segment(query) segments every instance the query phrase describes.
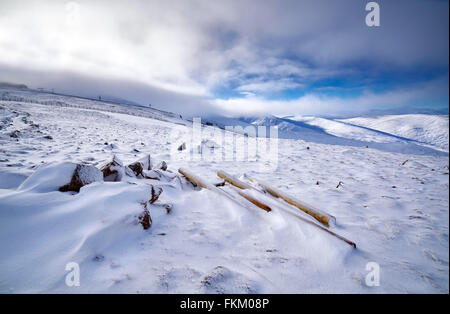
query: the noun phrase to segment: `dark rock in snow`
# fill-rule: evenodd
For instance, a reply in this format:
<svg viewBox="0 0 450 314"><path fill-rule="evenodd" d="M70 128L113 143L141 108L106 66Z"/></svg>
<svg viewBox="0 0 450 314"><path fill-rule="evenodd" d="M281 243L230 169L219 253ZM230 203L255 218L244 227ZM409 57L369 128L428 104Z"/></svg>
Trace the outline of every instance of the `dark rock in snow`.
<svg viewBox="0 0 450 314"><path fill-rule="evenodd" d="M113 160L110 162L104 165L100 168L100 170L103 174L104 181L121 181L121 180L125 174L125 170L123 165L121 161L114 155Z"/></svg>
<svg viewBox="0 0 450 314"><path fill-rule="evenodd" d="M93 261L97 262L101 262L104 261L105 257L101 254L97 254L99 255L94 256Z"/></svg>
<svg viewBox="0 0 450 314"><path fill-rule="evenodd" d="M153 166L151 158L151 156L149 155L146 156L138 160L138 162L140 162L142 164L143 170L151 170Z"/></svg>
<svg viewBox="0 0 450 314"><path fill-rule="evenodd" d="M147 203L142 203L144 210L142 214L138 217L139 221L141 224L144 230L146 230L150 228L152 224L152 220L147 206Z"/></svg>
<svg viewBox="0 0 450 314"><path fill-rule="evenodd" d="M151 199L149 200L150 204L152 204L157 201L162 192L163 191L161 187L154 187L152 184L151 189Z"/></svg>
<svg viewBox="0 0 450 314"><path fill-rule="evenodd" d="M157 167L155 168L160 169L164 171L166 171L168 166L167 167L167 163L165 161L161 161L157 166Z"/></svg>
<svg viewBox="0 0 450 314"><path fill-rule="evenodd" d="M140 162L138 161L133 163L127 166L129 167L127 168L131 169L136 177L140 176L143 177L143 173L142 172L144 169L143 164Z"/></svg>
<svg viewBox="0 0 450 314"><path fill-rule="evenodd" d="M95 182L99 182L103 181L103 177L101 172L95 167L91 165L80 165L79 163L76 167L72 176L70 183L60 187L59 191L63 192L72 191L79 192L80 188L91 183Z"/></svg>
<svg viewBox="0 0 450 314"><path fill-rule="evenodd" d="M13 138L18 138L20 134L20 131L18 130L13 131L11 134L10 132L10 137Z"/></svg>
<svg viewBox="0 0 450 314"><path fill-rule="evenodd" d="M136 177L141 177L145 178L146 176L145 171L149 171L153 168L152 161L150 155L148 155L144 157L133 163L127 166L130 170L131 169ZM167 170L167 166L166 164L166 168ZM159 164L158 167L160 166Z"/></svg>
<svg viewBox="0 0 450 314"><path fill-rule="evenodd" d="M118 145L112 143L108 145L107 144L106 149L110 150L114 150L119 148Z"/></svg>

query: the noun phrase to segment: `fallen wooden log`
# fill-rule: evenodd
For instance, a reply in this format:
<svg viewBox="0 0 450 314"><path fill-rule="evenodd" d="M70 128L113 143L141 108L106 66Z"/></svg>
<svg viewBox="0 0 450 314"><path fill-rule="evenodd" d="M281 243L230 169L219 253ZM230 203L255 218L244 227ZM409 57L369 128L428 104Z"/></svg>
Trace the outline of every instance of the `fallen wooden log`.
<svg viewBox="0 0 450 314"><path fill-rule="evenodd" d="M251 208L250 208L228 193L220 189L214 185L208 182L197 176L188 170L184 168L181 168L177 171L184 176L190 181L196 185L202 188L208 189L221 195L224 196L240 206L251 210ZM250 201L247 197L246 200Z"/></svg>
<svg viewBox="0 0 450 314"><path fill-rule="evenodd" d="M265 204L261 201L256 198L243 190L240 190L231 186L232 189L238 194L260 208L266 211L266 212L270 212L271 211L271 207L269 205Z"/></svg>
<svg viewBox="0 0 450 314"><path fill-rule="evenodd" d="M282 199L289 204L296 207L309 215L313 217L320 222L327 226L330 226L330 224L335 224L336 218L333 216L320 210L316 209L309 205L283 192L282 192L275 188L271 187L267 184L255 179L251 179L249 180L254 181L260 185L264 190L273 196L277 198L281 198Z"/></svg>
<svg viewBox="0 0 450 314"><path fill-rule="evenodd" d="M356 244L353 242L341 236L322 226L317 224L312 221L306 219L300 216L298 216L293 213L287 211L285 212L303 221L304 222L314 226L328 233L345 242L355 248L356 248Z"/></svg>
<svg viewBox="0 0 450 314"><path fill-rule="evenodd" d="M225 172L223 171L218 171L217 175L229 183L236 187L243 189L243 190L248 189L252 189L261 193L261 191L250 185ZM303 221L304 222L314 226L334 236L352 246L356 249L356 244L353 242L331 231L330 230L319 225L302 217L298 216L293 213L286 211L289 214ZM260 203L266 205L264 206L269 206L260 201L259 200Z"/></svg>
<svg viewBox="0 0 450 314"><path fill-rule="evenodd" d="M253 180L263 187L268 193L277 198L281 198L288 203L300 209L320 222L328 226L332 223L335 223L335 217L332 216L326 213L313 208L311 206L304 203L290 196L267 185L256 180ZM227 182L241 189L255 189L254 187L221 170L217 172L218 176L223 179Z"/></svg>
<svg viewBox="0 0 450 314"><path fill-rule="evenodd" d="M217 172L217 176L223 179L227 182L241 189L252 189L254 188L250 185L225 172L225 171L220 170Z"/></svg>
<svg viewBox="0 0 450 314"><path fill-rule="evenodd" d="M184 176L190 181L199 186L211 190L228 198L237 204L241 206L250 209L232 196L224 191L211 184L197 176L188 170L183 168L181 168L177 171ZM288 211L285 212L299 219L304 222L316 227L330 234L352 246L356 249L356 244L353 242L315 223ZM241 196L245 198L261 208L266 207L272 209L269 205L265 204L261 201L260 201L246 193L239 191ZM229 175L222 171L221 173L229 178L234 178L233 182L238 183L242 186L247 184ZM262 207L254 203L249 199L250 197L258 203L264 207ZM261 192L249 185L247 186L259 192ZM244 194L245 196L241 195Z"/></svg>

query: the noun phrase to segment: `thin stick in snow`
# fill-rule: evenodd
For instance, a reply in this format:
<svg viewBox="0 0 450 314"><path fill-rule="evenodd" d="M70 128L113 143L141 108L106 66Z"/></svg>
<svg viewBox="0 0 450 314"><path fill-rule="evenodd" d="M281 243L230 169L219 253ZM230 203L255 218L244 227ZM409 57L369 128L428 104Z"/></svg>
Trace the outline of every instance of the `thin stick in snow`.
<svg viewBox="0 0 450 314"><path fill-rule="evenodd" d="M286 212L289 214L303 221L304 222L314 226L334 236L352 246L355 248L356 248L356 244L353 242L339 235L324 227L306 219L302 217L296 215L290 212Z"/></svg>

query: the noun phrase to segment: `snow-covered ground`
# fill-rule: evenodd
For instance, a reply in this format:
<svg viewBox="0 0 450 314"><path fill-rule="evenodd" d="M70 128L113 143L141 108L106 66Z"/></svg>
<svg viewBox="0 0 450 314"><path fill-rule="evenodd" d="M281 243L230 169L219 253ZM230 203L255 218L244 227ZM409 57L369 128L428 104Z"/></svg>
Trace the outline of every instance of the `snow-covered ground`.
<svg viewBox="0 0 450 314"><path fill-rule="evenodd" d="M423 123L423 136L416 137L391 125L387 127L382 123L368 125L363 118L341 121L310 117L286 119L271 117L244 122L230 119L226 122L248 125L278 125L281 137L278 142L276 171L262 171L258 161L211 161L201 157L215 145L220 146L216 139L200 149L192 148L194 160L183 160L184 151L172 150L174 144L173 129L191 131L191 123L175 115L137 106L123 106L42 93L0 90L0 223L0 293L36 292L227 293L387 293L449 293L449 176L448 130L442 130L448 117L424 116L443 123ZM357 249L294 217L287 212L309 219L305 214L286 205L274 206L270 214L250 204L244 208L209 190L195 188L176 172L183 166L212 183L220 182L215 173L220 169L242 178L251 177L265 181L277 188L335 216L338 222L329 229L355 242ZM168 164L168 171L160 171L160 180L125 177L119 182L96 182L82 187L80 192L59 192L58 188L69 181L75 163L86 163L99 167L115 155L126 165L149 155L155 165L164 159ZM80 287L66 286L66 263L77 262L80 268ZM367 266L370 261L380 265L380 286L366 286ZM146 205L152 218L152 226L145 231L138 221ZM152 186L164 189L157 202L150 204ZM417 130L417 119L401 116L402 124ZM265 201L277 204L269 196L261 196ZM229 186L220 188L234 194ZM169 214L165 204L173 205Z"/></svg>
<svg viewBox="0 0 450 314"><path fill-rule="evenodd" d="M440 115L409 114L405 115L390 115L378 117L362 117L340 120L344 122L392 134L401 137L414 140L420 143L441 149L448 152L449 150L449 115Z"/></svg>

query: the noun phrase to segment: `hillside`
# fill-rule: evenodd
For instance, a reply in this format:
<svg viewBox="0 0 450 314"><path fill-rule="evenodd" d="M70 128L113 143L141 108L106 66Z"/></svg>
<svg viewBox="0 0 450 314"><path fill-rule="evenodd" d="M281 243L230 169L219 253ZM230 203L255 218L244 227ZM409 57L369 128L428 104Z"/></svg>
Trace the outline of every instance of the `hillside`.
<svg viewBox="0 0 450 314"><path fill-rule="evenodd" d="M224 130L211 126L201 126L202 135L192 146L181 133L192 133L192 123L173 114L137 106L120 105L28 91L1 91L0 104L0 293L34 292L79 293L85 292L172 293L383 293L448 293L449 259L448 225L449 215L449 154L420 143L444 145L437 135L446 133L437 122L418 138L410 140L404 130L375 128L381 124L361 127L355 124L370 120L335 121L319 118L288 118L270 117L242 120L226 119L225 124L279 126L280 136L273 156L259 149L254 159L224 158L211 155L228 144L220 140ZM243 206L211 190L195 187L177 171L182 166L213 184L222 182L215 174L221 169L258 188L246 178L255 178L336 217L336 224L326 229L357 243L355 248L304 221L317 222L308 215L293 207L260 192L254 194L272 207L272 212L266 212L243 199L228 185L217 188L239 199ZM91 167L92 175L81 176L92 181L77 191L59 190L68 183L77 164ZM66 264L76 262L80 268L80 286L66 286ZM380 286L366 285L367 264L376 262L381 268ZM251 138L225 133L244 145ZM143 213L151 215L151 227L144 229ZM126 167L140 160L145 169ZM109 162L107 176L96 176ZM148 171L148 154L153 168Z"/></svg>

